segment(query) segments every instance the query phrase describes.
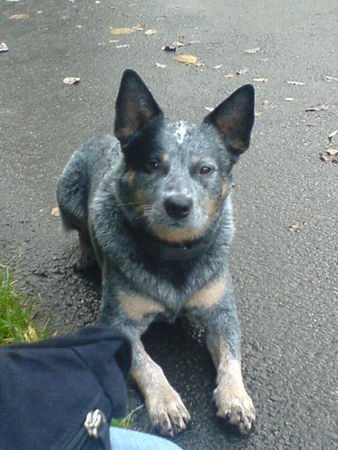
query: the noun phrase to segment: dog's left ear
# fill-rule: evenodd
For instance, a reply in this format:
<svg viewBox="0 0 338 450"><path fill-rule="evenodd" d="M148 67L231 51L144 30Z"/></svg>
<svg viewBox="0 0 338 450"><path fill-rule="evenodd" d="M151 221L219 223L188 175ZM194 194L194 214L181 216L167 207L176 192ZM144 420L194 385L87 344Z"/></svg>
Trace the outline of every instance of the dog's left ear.
<svg viewBox="0 0 338 450"><path fill-rule="evenodd" d="M231 147L232 150L240 154L244 152L249 146L250 140L250 136L254 121L254 90L253 86L248 84L243 86L237 90L223 102L219 105L204 119L204 123L212 125L216 128L226 145Z"/></svg>
<svg viewBox="0 0 338 450"><path fill-rule="evenodd" d="M129 69L124 71L121 81L118 96L116 102L115 135L120 141L123 147L133 135L138 132L153 119L156 117L163 117L163 114L146 85L135 71Z"/></svg>

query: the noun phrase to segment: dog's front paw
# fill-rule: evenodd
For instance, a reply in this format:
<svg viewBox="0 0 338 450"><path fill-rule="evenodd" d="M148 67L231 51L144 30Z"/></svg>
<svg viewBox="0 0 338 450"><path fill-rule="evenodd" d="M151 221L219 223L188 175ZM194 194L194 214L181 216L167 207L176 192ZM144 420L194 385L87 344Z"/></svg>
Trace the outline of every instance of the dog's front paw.
<svg viewBox="0 0 338 450"><path fill-rule="evenodd" d="M96 264L96 260L92 250L90 249L82 249L80 255L73 265L74 270L77 272L84 272L90 268L94 267Z"/></svg>
<svg viewBox="0 0 338 450"><path fill-rule="evenodd" d="M153 427L162 435L167 436L172 436L185 430L190 420L190 415L177 392L169 385L162 385L160 389L152 393L146 401L149 417Z"/></svg>
<svg viewBox="0 0 338 450"><path fill-rule="evenodd" d="M247 393L242 383L232 383L231 380L225 380L214 390L214 398L217 408L217 415L225 419L230 424L238 427L241 434L248 434L252 429L255 419L255 409L252 401L250 397Z"/></svg>

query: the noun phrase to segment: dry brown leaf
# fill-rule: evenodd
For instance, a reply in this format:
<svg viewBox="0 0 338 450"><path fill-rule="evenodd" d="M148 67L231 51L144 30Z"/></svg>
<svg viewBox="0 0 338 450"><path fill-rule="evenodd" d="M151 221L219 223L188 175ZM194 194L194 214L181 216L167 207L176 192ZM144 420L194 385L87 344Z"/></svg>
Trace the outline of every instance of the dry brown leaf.
<svg viewBox="0 0 338 450"><path fill-rule="evenodd" d="M229 72L225 74L225 77L230 79L235 77L236 76L233 72Z"/></svg>
<svg viewBox="0 0 338 450"><path fill-rule="evenodd" d="M64 84L71 85L78 84L80 82L80 78L78 77L67 77L63 79Z"/></svg>
<svg viewBox="0 0 338 450"><path fill-rule="evenodd" d="M306 84L304 82L292 81L286 81L287 84L291 85L302 86Z"/></svg>
<svg viewBox="0 0 338 450"><path fill-rule="evenodd" d="M203 64L201 61L200 62L196 56L188 54L181 54L173 57L173 59L174 59L179 62L191 66L191 65L194 66L198 67L203 66Z"/></svg>
<svg viewBox="0 0 338 450"><path fill-rule="evenodd" d="M294 100L294 98L292 97L287 97L283 99L288 102L293 102Z"/></svg>
<svg viewBox="0 0 338 450"><path fill-rule="evenodd" d="M329 142L330 141L331 141L333 137L337 135L338 133L338 129L335 130L328 135Z"/></svg>
<svg viewBox="0 0 338 450"><path fill-rule="evenodd" d="M266 78L254 78L253 80L254 82L263 83L267 82L269 80Z"/></svg>
<svg viewBox="0 0 338 450"><path fill-rule="evenodd" d="M23 13L19 14L15 14L9 17L10 20L24 20L28 18L30 16L26 13Z"/></svg>
<svg viewBox="0 0 338 450"><path fill-rule="evenodd" d="M298 221L294 224L289 226L289 231L292 233L296 233L304 229L305 222L302 221Z"/></svg>
<svg viewBox="0 0 338 450"><path fill-rule="evenodd" d="M334 77L327 75L326 76L326 80L329 82L338 82L338 77Z"/></svg>
<svg viewBox="0 0 338 450"><path fill-rule="evenodd" d="M161 49L166 52L176 52L176 47L174 46L170 46L166 45L168 46L163 46Z"/></svg>
<svg viewBox="0 0 338 450"><path fill-rule="evenodd" d="M238 75L242 75L248 72L250 70L247 68L243 68L236 71L237 76Z"/></svg>
<svg viewBox="0 0 338 450"><path fill-rule="evenodd" d="M140 26L136 26L131 28L126 27L118 28L114 28L110 27L109 29L111 34L114 35L120 35L131 34L137 31L143 31L144 28L141 28Z"/></svg>
<svg viewBox="0 0 338 450"><path fill-rule="evenodd" d="M132 29L134 29L136 31L143 31L145 27L144 24L140 23L138 24L137 25L132 27Z"/></svg>
<svg viewBox="0 0 338 450"><path fill-rule="evenodd" d="M254 54L256 53L261 49L257 47L258 48L251 48L246 50L246 53L250 54Z"/></svg>
<svg viewBox="0 0 338 450"><path fill-rule="evenodd" d="M338 150L333 148L330 148L326 150L326 153L320 153L319 156L321 160L327 162L338 163Z"/></svg>
<svg viewBox="0 0 338 450"><path fill-rule="evenodd" d="M0 53L2 52L6 52L8 51L8 47L6 43L4 42L3 41L0 45Z"/></svg>
<svg viewBox="0 0 338 450"><path fill-rule="evenodd" d="M145 31L144 34L148 36L151 35L158 33L156 32L158 31L153 29L149 29Z"/></svg>
<svg viewBox="0 0 338 450"><path fill-rule="evenodd" d="M314 112L325 111L329 109L329 106L322 104L323 105L318 105L309 107L305 109L305 112Z"/></svg>
<svg viewBox="0 0 338 450"><path fill-rule="evenodd" d="M54 207L51 212L51 215L54 217L60 217L60 211L58 207Z"/></svg>
<svg viewBox="0 0 338 450"><path fill-rule="evenodd" d="M158 68L164 69L168 66L165 64L159 63L155 63L155 66Z"/></svg>

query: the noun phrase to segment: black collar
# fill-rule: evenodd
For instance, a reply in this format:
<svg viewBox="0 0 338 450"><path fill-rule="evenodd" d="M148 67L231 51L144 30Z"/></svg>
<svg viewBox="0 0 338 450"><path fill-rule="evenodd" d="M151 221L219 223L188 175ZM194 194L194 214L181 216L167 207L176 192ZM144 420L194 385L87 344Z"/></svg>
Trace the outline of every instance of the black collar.
<svg viewBox="0 0 338 450"><path fill-rule="evenodd" d="M218 220L207 234L202 238L180 244L173 244L159 239L147 233L143 230L137 229L128 224L128 227L136 242L137 246L141 247L143 251L151 257L166 261L187 261L198 257L207 252L214 244L219 233L220 225L220 221Z"/></svg>

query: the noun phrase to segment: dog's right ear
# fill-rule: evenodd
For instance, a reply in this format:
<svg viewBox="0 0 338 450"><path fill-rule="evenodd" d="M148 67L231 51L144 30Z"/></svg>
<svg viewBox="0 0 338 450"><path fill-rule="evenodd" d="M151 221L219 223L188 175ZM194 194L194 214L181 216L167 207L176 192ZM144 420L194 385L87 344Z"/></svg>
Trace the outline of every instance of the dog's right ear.
<svg viewBox="0 0 338 450"><path fill-rule="evenodd" d="M116 136L120 142L122 147L127 144L131 137L136 133L142 130L143 127L152 121L155 117L163 117L163 113L157 104L149 90L135 71L129 69L124 71L122 78L116 103L116 114L114 131Z"/></svg>

